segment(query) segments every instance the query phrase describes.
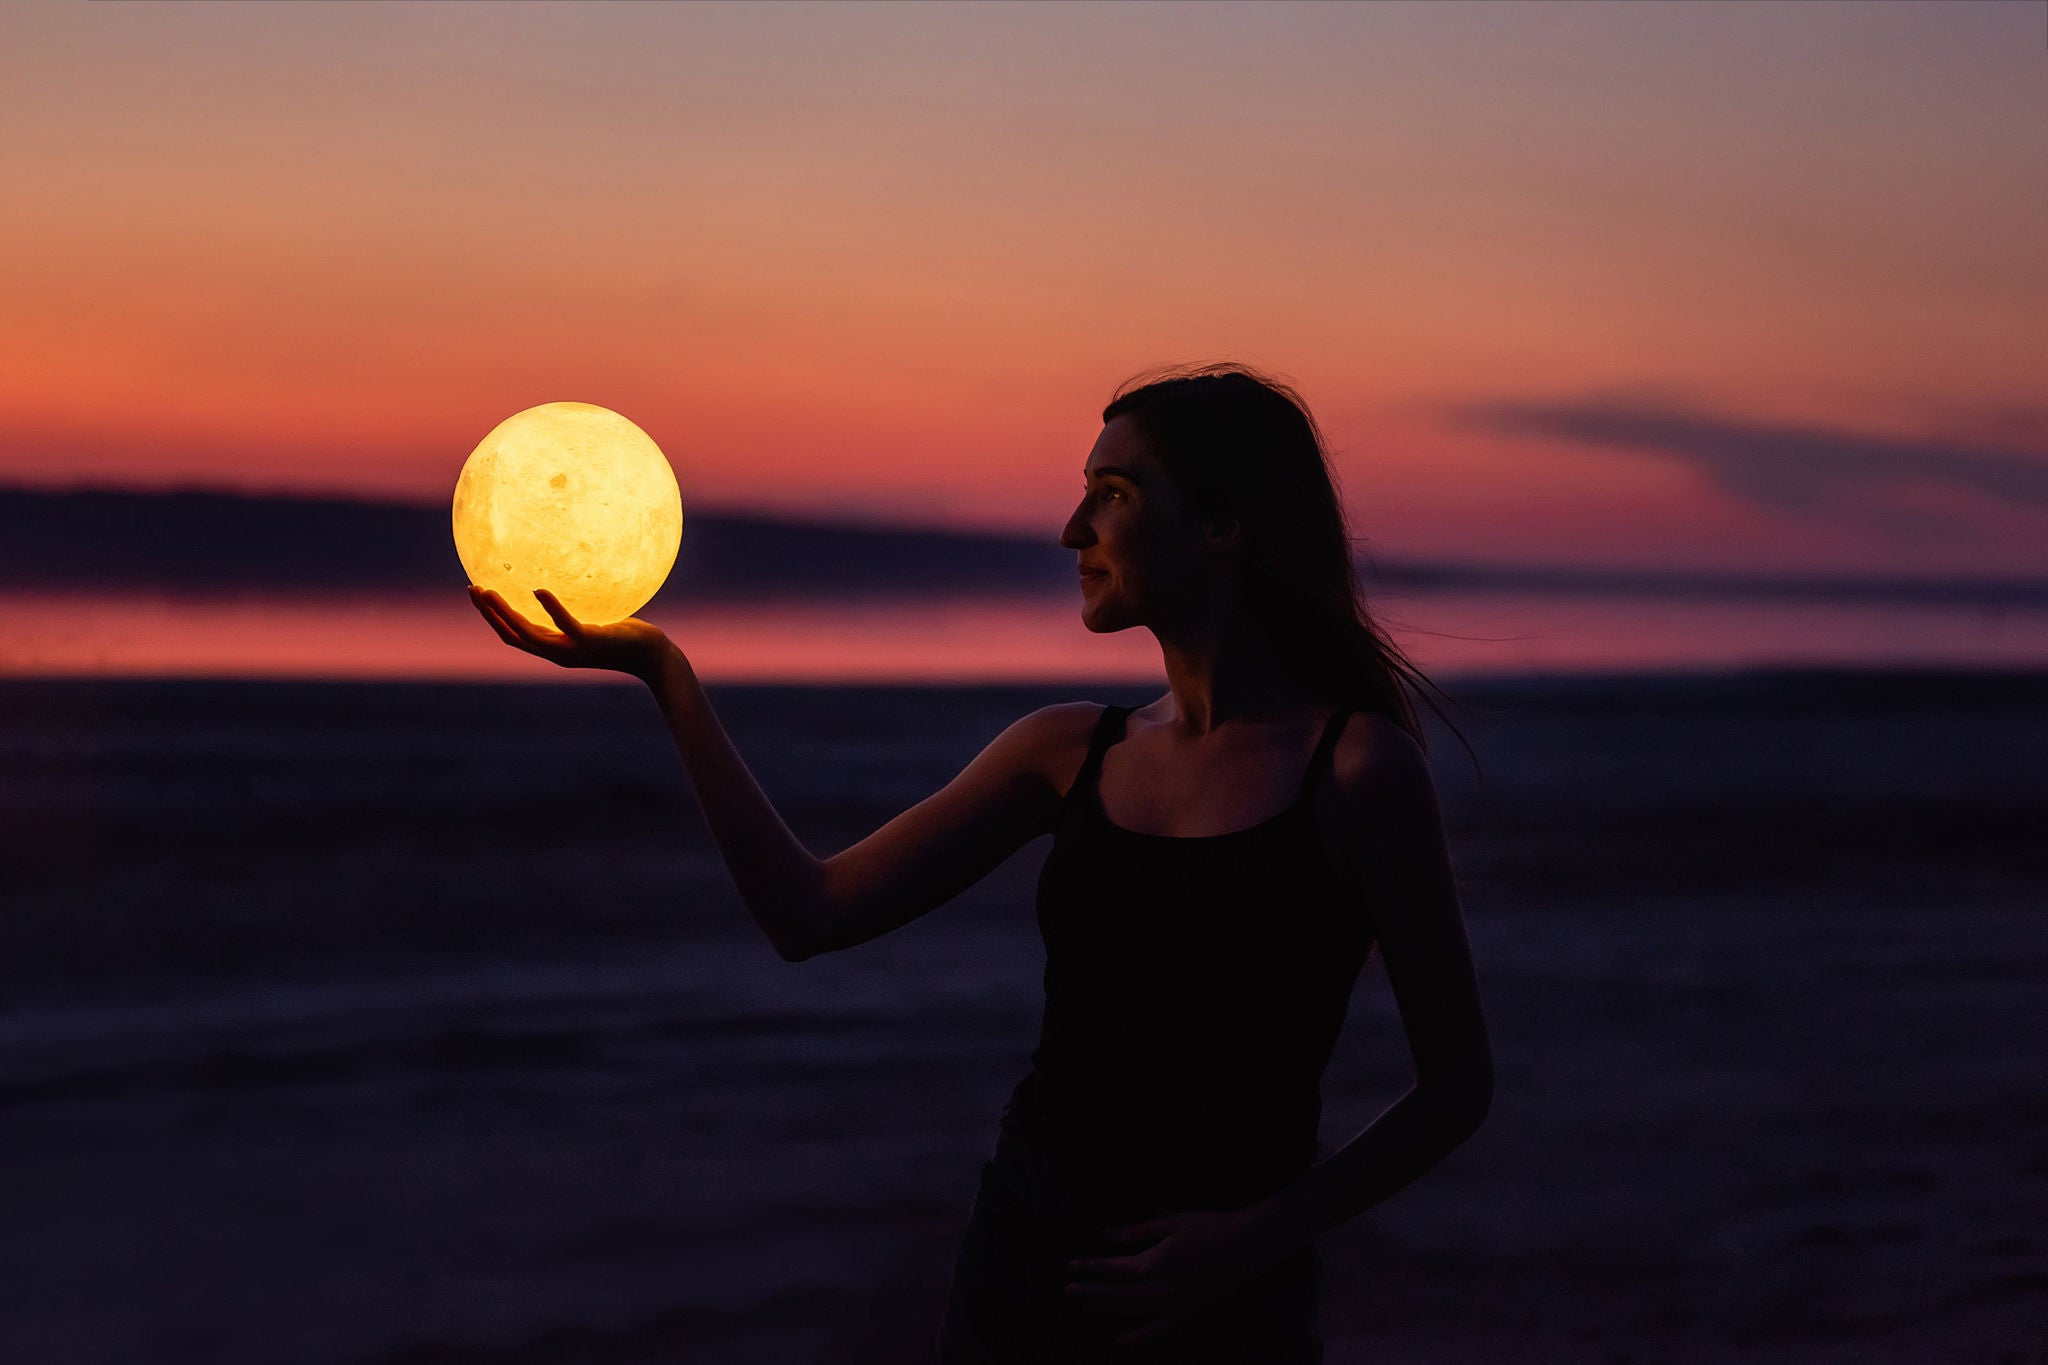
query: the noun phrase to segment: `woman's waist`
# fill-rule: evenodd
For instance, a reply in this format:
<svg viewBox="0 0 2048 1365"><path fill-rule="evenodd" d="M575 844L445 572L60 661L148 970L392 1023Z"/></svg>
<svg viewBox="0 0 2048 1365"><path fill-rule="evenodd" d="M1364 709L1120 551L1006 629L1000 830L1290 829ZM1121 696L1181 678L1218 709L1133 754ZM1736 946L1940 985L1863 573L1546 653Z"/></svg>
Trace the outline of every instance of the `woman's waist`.
<svg viewBox="0 0 2048 1365"><path fill-rule="evenodd" d="M1214 1101L1148 1104L1131 1094L1104 1095L1048 1084L1041 1075L1022 1082L1001 1120L1004 1133L1050 1174L1087 1194L1158 1206L1155 1211L1201 1207L1234 1207L1266 1196L1306 1170L1316 1158L1319 1103L1312 1091L1304 1101L1280 1108L1235 1106Z"/></svg>
<svg viewBox="0 0 2048 1365"><path fill-rule="evenodd" d="M1320 1117L1321 1064L1320 1056L1292 1066L1261 1052L1195 1048L1172 1052L1162 1047L1078 1048L1047 1037L1032 1054L1030 1071L1013 1096L1034 1107L1138 1127L1192 1127L1247 1136L1262 1133L1284 1138L1313 1131Z"/></svg>
<svg viewBox="0 0 2048 1365"><path fill-rule="evenodd" d="M1230 1151L1204 1141L1201 1133L1149 1137L1083 1128L1052 1115L1021 1121L1006 1120L999 1131L991 1164L1007 1172L1017 1187L1031 1190L1034 1210L1050 1222L1115 1223L1195 1210L1241 1208L1268 1197L1298 1178L1313 1162L1313 1140L1305 1150L1296 1144Z"/></svg>

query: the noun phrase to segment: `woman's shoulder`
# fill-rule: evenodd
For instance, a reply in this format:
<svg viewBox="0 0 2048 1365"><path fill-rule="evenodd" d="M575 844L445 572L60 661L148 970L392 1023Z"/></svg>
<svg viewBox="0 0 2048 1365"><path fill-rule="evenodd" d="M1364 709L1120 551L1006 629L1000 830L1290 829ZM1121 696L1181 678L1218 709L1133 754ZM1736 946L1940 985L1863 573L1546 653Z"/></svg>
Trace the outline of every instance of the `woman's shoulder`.
<svg viewBox="0 0 2048 1365"><path fill-rule="evenodd" d="M1348 715L1330 760L1330 780L1316 798L1316 815L1332 865L1347 883L1361 888L1371 884L1367 869L1386 866L1390 846L1399 852L1430 834L1438 805L1421 744L1399 721L1382 712L1360 709Z"/></svg>
<svg viewBox="0 0 2048 1365"><path fill-rule="evenodd" d="M1079 774L1096 730L1108 707L1095 701L1070 701L1048 705L1021 718L1011 728L1016 735L1021 759L1056 792L1064 793Z"/></svg>
<svg viewBox="0 0 2048 1365"><path fill-rule="evenodd" d="M1056 740L1060 737L1079 733L1085 740L1109 708L1102 702L1075 700L1050 704L1022 717L1016 724L1034 735Z"/></svg>
<svg viewBox="0 0 2048 1365"><path fill-rule="evenodd" d="M1383 711L1357 709L1348 716L1331 755L1331 775L1339 791L1354 799L1392 798L1398 800L1431 789L1426 754L1417 738L1398 720Z"/></svg>

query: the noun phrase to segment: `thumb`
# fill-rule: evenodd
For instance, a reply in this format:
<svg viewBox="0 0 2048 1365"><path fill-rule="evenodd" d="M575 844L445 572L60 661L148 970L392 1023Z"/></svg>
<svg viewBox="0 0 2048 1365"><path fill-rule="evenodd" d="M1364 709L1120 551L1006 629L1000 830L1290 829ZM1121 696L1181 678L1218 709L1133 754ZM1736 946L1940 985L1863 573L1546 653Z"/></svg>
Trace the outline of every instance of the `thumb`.
<svg viewBox="0 0 2048 1365"><path fill-rule="evenodd" d="M535 589L534 594L537 600L550 617L565 634L574 635L580 632L581 624L560 602L553 593L545 589Z"/></svg>

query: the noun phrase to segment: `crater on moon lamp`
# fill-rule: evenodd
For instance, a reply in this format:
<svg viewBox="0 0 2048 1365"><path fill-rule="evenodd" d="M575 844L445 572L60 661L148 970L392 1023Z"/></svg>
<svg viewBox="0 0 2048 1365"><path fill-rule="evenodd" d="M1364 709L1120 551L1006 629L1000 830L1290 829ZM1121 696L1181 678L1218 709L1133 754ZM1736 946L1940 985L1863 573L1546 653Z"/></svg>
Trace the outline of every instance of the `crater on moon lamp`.
<svg viewBox="0 0 2048 1365"><path fill-rule="evenodd" d="M453 532L458 555L473 584L499 592L510 605L537 624L553 626L532 590L546 587L577 620L603 624L628 618L654 596L672 569L679 549L683 513L677 480L663 452L637 425L609 409L585 403L551 402L507 417L485 437L462 467L453 496Z"/></svg>

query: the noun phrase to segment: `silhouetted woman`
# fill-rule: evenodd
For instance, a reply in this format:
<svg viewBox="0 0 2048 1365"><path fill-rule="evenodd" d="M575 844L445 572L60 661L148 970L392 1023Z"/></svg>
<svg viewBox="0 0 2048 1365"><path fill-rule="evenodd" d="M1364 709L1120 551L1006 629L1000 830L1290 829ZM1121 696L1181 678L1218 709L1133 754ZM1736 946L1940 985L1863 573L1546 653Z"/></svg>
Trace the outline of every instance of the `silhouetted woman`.
<svg viewBox="0 0 2048 1365"><path fill-rule="evenodd" d="M561 633L534 628L493 595L471 594L505 641L564 666L620 669L645 680L661 704L725 862L755 922L790 962L864 943L949 901L1041 834L1055 836L1037 887L1047 992L1040 1042L1004 1113L966 1228L937 1345L942 1362L1137 1360L1276 1364L1319 1361L1317 1236L1410 1183L1475 1131L1489 1108L1493 1066L1418 718L1406 692L1424 683L1366 614L1321 434L1292 391L1236 366L1179 372L1118 394L1084 466L1085 493L1060 540L1077 553L1084 622L1092 633L1146 627L1161 644L1169 691L1145 707L1055 704L1015 721L943 788L840 855L818 860L791 835L734 750L683 654L646 622L582 626L544 596ZM1320 1081L1368 950L1377 942L1414 1058L1415 1085L1342 1149L1316 1161Z"/></svg>

